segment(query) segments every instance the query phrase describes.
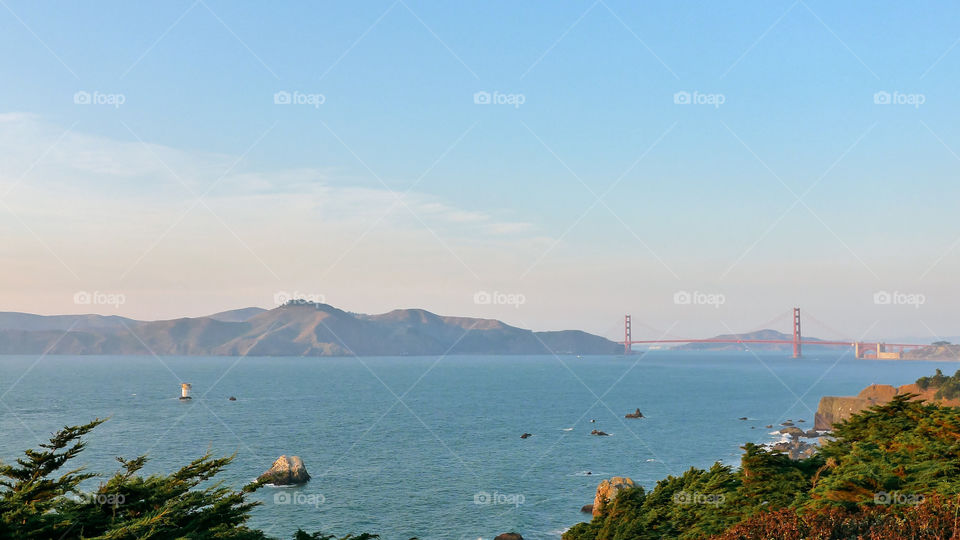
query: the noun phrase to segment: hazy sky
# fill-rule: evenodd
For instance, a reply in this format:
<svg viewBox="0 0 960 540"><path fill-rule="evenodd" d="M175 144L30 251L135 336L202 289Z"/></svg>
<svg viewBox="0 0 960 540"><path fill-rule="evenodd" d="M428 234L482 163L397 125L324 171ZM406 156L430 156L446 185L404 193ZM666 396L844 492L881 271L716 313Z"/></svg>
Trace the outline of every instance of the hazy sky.
<svg viewBox="0 0 960 540"><path fill-rule="evenodd" d="M0 310L51 314L93 312L151 319L194 316L247 305L272 306L279 293L309 296L352 311L381 312L398 307L422 307L443 314L492 317L534 329L579 328L620 338L623 313L633 313L636 337L693 336L754 329L797 305L830 328L807 321L808 333L828 338L956 335L960 246L958 221L960 5L862 2L422 2L411 0L356 2L248 3L217 1L58 3L4 0L0 13Z"/></svg>

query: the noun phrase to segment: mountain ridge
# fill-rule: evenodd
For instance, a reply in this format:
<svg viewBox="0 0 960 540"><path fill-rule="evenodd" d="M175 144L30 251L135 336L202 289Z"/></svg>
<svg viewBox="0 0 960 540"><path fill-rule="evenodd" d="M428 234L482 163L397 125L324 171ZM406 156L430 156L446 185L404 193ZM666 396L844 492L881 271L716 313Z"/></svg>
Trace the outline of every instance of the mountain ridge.
<svg viewBox="0 0 960 540"><path fill-rule="evenodd" d="M622 346L605 338L577 330L537 332L512 326L495 319L489 319L438 315L423 309L399 309L381 314L352 314L329 305L293 302L273 309L243 308L200 317L149 321L91 315L47 316L8 312L0 314L0 354L140 355L145 354L199 356L381 356L467 354L622 354Z"/></svg>

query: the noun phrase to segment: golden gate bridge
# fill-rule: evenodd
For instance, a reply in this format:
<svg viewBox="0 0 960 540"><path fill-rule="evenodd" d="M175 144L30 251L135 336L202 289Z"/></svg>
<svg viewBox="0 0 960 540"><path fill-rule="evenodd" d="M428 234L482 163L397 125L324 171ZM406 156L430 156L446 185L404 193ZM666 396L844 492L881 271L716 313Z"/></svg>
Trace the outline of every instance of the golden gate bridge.
<svg viewBox="0 0 960 540"><path fill-rule="evenodd" d="M792 344L794 358L801 358L803 345L853 347L855 358L900 359L904 350L929 346L925 344L888 343L876 341L865 341L845 339L835 340L803 339L801 329L801 309L796 307L792 309L793 331L791 339L763 339L739 337L743 334L733 334L728 337L693 339L670 336L666 339L632 339L632 318L630 314L625 315L624 326L624 339L623 343L625 354L631 354L633 344L685 344L696 343L719 344ZM766 324L763 328L789 315L789 311ZM826 328L830 328L809 316L806 316Z"/></svg>

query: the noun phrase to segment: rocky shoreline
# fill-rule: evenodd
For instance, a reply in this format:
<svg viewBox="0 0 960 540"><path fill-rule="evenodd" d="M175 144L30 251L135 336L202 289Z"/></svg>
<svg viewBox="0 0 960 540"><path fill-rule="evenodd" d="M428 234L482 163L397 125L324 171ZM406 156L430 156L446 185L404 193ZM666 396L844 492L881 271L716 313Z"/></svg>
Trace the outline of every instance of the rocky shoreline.
<svg viewBox="0 0 960 540"><path fill-rule="evenodd" d="M917 383L896 386L881 384L874 384L865 388L855 396L825 396L821 398L815 417L814 430L831 430L833 425L849 418L856 413L874 406L884 404L892 400L896 395L914 394L913 400L922 400L947 406L960 406L960 399L941 399L936 397L938 387L921 388Z"/></svg>

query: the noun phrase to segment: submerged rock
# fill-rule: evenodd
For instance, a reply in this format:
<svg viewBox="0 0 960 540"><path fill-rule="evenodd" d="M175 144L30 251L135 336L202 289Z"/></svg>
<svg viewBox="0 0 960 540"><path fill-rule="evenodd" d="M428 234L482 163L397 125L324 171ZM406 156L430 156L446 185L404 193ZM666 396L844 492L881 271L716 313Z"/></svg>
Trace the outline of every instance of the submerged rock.
<svg viewBox="0 0 960 540"><path fill-rule="evenodd" d="M269 470L259 476L257 480L276 485L293 485L306 483L310 478L301 458L297 456L290 457L286 455L282 455L277 459Z"/></svg>
<svg viewBox="0 0 960 540"><path fill-rule="evenodd" d="M504 533L499 535L494 538L494 540L523 540L523 537L518 533L512 532Z"/></svg>
<svg viewBox="0 0 960 540"><path fill-rule="evenodd" d="M609 436L609 434L600 430L598 430L594 429L591 433L591 435L600 436Z"/></svg>
<svg viewBox="0 0 960 540"><path fill-rule="evenodd" d="M529 433L523 433L520 438L523 439L529 438L533 435Z"/></svg>

